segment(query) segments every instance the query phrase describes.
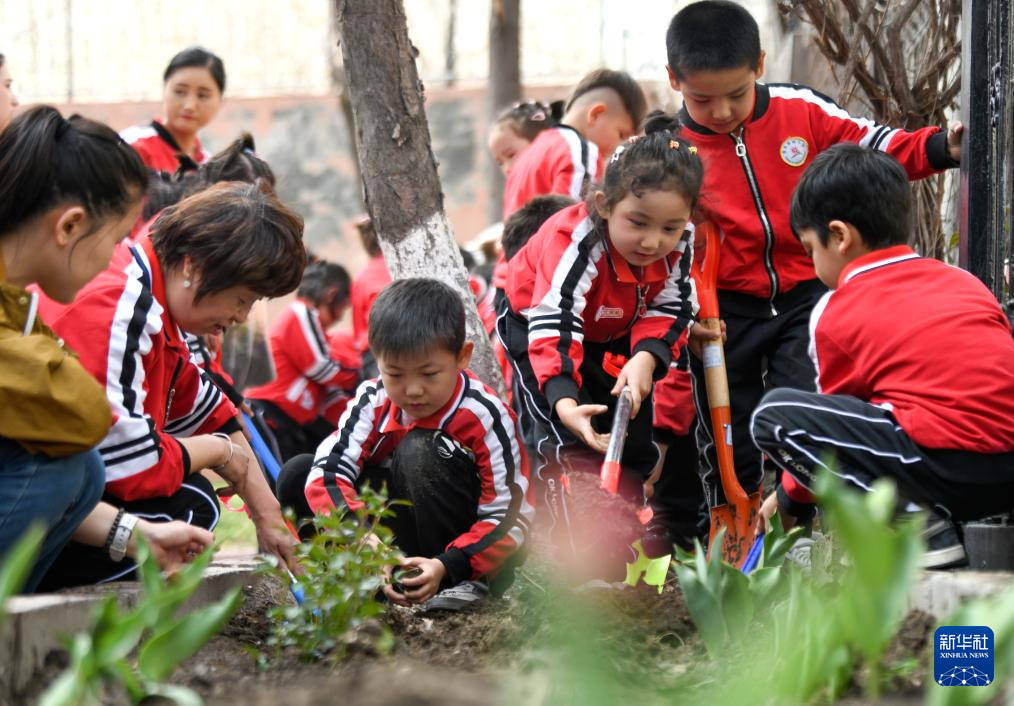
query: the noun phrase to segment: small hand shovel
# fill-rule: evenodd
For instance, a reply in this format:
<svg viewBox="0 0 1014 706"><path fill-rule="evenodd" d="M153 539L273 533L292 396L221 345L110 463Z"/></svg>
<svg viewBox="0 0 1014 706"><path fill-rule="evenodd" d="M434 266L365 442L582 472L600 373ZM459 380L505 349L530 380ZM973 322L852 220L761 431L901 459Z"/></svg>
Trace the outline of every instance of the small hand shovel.
<svg viewBox="0 0 1014 706"><path fill-rule="evenodd" d="M703 348L703 361L706 385L721 482L727 503L711 508L711 522L708 554L714 549L714 541L720 530L725 529L724 539L720 548L723 561L742 569L754 544L762 540L756 536L761 502L760 490L748 496L739 482L735 472L732 444L731 416L728 383L722 340L718 339L705 344ZM692 275L696 282L699 305L699 324L711 330L720 330L720 315L717 296L717 279L721 245L719 232L715 224L705 223L697 227L697 236L705 236L706 246L703 271L697 258L692 263Z"/></svg>
<svg viewBox="0 0 1014 706"><path fill-rule="evenodd" d="M632 407L632 399L629 387L624 386L617 401L611 431L609 443L600 474L600 487L612 494L617 494L621 472L621 463Z"/></svg>

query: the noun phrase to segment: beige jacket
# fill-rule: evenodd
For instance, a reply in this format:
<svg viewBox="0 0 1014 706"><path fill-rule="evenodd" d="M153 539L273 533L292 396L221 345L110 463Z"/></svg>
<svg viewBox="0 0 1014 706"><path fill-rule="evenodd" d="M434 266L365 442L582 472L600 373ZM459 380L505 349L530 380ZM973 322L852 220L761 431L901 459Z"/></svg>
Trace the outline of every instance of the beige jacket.
<svg viewBox="0 0 1014 706"><path fill-rule="evenodd" d="M30 453L41 453L54 458L66 456L94 448L106 435L112 423L111 411L103 389L47 326L37 318L37 295L7 282L5 265L0 255L0 436L16 442Z"/></svg>

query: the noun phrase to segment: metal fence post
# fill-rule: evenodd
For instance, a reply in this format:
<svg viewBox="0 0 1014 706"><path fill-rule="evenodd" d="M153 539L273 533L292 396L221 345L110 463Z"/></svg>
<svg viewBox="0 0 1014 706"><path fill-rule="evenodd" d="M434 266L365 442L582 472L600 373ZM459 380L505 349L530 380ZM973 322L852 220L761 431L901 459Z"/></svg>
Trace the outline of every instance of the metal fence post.
<svg viewBox="0 0 1014 706"><path fill-rule="evenodd" d="M1006 268L1012 249L1011 207L1014 184L1014 73L1011 68L1014 51L1014 3L1010 0L962 0L962 82L961 109L965 132L962 152L961 191L960 265L981 279L1007 309L1008 316L1014 315L1014 306L1007 283Z"/></svg>

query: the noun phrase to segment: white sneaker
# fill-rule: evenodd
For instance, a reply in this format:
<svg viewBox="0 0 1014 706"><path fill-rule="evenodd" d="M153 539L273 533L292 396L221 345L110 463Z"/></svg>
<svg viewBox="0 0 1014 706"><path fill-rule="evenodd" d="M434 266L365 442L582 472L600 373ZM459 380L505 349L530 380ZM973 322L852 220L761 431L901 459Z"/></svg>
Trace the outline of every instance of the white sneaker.
<svg viewBox="0 0 1014 706"><path fill-rule="evenodd" d="M423 606L423 611L447 611L456 612L474 607L489 595L488 585L483 581L465 581L453 586L442 590L426 602Z"/></svg>
<svg viewBox="0 0 1014 706"><path fill-rule="evenodd" d="M927 549L922 559L922 568L934 570L963 566L967 564L967 557L963 544L959 527L951 521L942 518L932 512L922 535L927 543Z"/></svg>
<svg viewBox="0 0 1014 706"><path fill-rule="evenodd" d="M800 537L788 551L785 556L785 560L796 564L802 571L807 573L811 571L812 567L812 551L814 543L814 539L807 537Z"/></svg>

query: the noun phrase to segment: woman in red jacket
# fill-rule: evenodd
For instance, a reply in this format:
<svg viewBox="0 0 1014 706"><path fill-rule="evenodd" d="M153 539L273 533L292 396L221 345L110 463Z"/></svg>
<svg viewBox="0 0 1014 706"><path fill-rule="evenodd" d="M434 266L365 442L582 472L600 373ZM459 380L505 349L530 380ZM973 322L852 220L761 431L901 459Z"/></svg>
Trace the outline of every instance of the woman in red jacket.
<svg viewBox="0 0 1014 706"><path fill-rule="evenodd" d="M163 117L154 119L150 123L131 127L121 133L121 137L138 152L146 166L153 170L174 173L182 166L193 168L208 161L208 154L204 151L197 133L214 118L221 106L226 82L224 64L218 56L200 47L193 46L183 50L173 57L164 73Z"/></svg>
<svg viewBox="0 0 1014 706"><path fill-rule="evenodd" d="M152 226L150 235L129 248L131 257L125 267L107 269L80 292L76 300L51 321L52 328L79 353L82 365L104 386L113 414L113 426L98 448L106 467L106 499L133 515L150 520L180 519L211 529L217 524L219 508L210 481L201 474L209 468L228 482L249 508L261 549L292 564L292 539L286 532L280 510L241 431L234 407L192 360L181 331L210 335L245 320L256 298L286 295L299 284L306 257L302 242L302 219L280 202L267 185L229 182L215 185L165 210ZM133 563L112 561L101 552L72 545L63 552L47 578L50 586L92 583L132 576Z"/></svg>

